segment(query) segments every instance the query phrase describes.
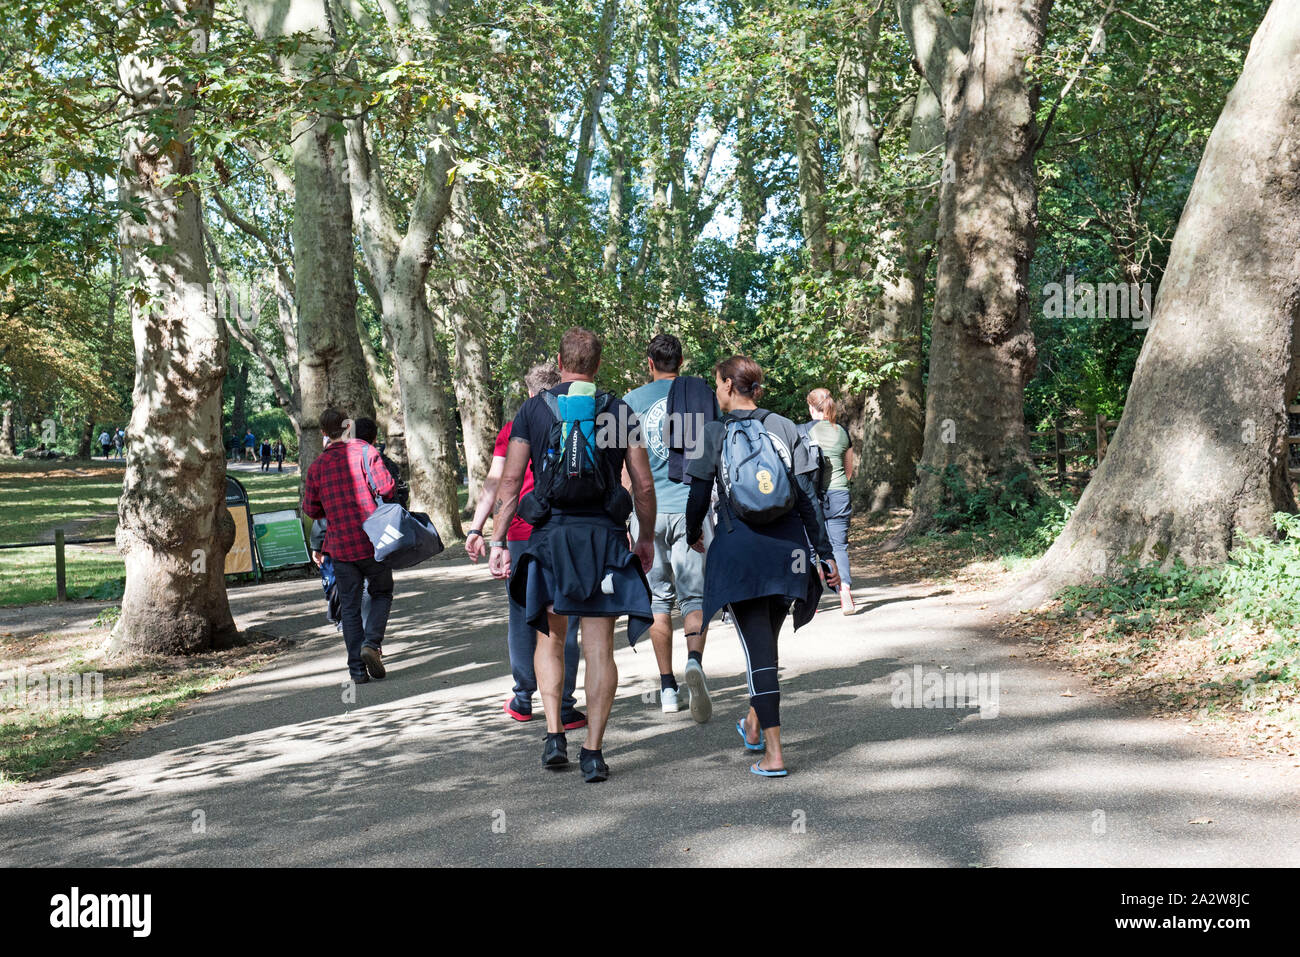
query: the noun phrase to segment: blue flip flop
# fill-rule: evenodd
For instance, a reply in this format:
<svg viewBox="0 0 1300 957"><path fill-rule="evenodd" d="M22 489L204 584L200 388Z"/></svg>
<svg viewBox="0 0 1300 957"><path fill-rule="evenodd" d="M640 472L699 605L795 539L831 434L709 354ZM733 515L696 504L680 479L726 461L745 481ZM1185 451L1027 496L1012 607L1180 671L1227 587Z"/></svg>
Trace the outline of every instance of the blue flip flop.
<svg viewBox="0 0 1300 957"><path fill-rule="evenodd" d="M761 768L757 762L750 767L751 773L756 775L766 777L782 777L787 776L788 772L786 769L774 770L766 770Z"/></svg>
<svg viewBox="0 0 1300 957"><path fill-rule="evenodd" d="M765 750L765 736L761 728L760 730L760 739L758 744L751 744L748 740L743 725L743 721L738 721L736 726L744 744L746 749L753 751L761 751Z"/></svg>

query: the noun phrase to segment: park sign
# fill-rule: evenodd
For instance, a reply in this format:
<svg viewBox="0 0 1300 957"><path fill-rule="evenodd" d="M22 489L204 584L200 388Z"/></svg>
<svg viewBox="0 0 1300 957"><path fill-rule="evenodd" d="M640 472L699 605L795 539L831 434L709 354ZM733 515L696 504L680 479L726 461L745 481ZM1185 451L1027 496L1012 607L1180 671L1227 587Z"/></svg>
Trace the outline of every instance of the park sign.
<svg viewBox="0 0 1300 957"><path fill-rule="evenodd" d="M296 510L288 509L266 513L254 514L253 520L256 545L262 568L268 569L307 564L309 559L301 520Z"/></svg>
<svg viewBox="0 0 1300 957"><path fill-rule="evenodd" d="M234 542L225 559L224 574L255 573L253 546L253 531L247 494L241 482L230 476L226 477L226 505L235 523L236 535Z"/></svg>

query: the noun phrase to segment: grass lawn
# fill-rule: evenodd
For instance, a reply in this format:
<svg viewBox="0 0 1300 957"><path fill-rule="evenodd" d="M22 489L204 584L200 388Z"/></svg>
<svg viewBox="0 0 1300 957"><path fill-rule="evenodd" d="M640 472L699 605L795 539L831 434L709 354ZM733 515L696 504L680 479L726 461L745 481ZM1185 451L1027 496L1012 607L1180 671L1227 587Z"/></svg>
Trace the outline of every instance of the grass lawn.
<svg viewBox="0 0 1300 957"><path fill-rule="evenodd" d="M0 460L0 544L52 540L53 529L63 526L68 538L91 538L113 536L117 525L117 503L123 479L123 466L115 462L52 462ZM50 547L0 550L0 607L56 600L54 548ZM87 597L98 588L103 598L112 598L112 585L124 576L123 564L112 544L67 547L67 576L69 597ZM298 473L236 472L236 477L245 485L254 513L298 507Z"/></svg>

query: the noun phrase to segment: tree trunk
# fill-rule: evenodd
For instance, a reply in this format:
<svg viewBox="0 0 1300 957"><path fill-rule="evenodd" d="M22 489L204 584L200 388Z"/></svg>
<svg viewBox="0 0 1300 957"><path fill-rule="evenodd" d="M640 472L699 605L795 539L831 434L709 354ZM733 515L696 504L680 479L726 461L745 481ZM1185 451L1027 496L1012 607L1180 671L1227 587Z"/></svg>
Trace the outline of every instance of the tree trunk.
<svg viewBox="0 0 1300 957"><path fill-rule="evenodd" d="M124 271L146 295L132 298L130 307L136 358L134 405L129 425L124 489L119 503L118 545L126 563L126 587L111 644L113 653L188 654L231 642L237 633L227 601L223 571L225 555L234 537L234 524L225 506L225 466L221 427L221 389L227 356L226 331L213 302L200 224L201 205L191 185L167 185L173 177L188 177L194 166L189 134L193 113L180 105L193 97L162 61L128 57L119 63L119 74L138 118L127 127L121 151L121 199L144 217L142 222L123 214L119 226ZM159 37L151 48L188 40L205 48L212 0L199 0L173 36ZM167 130L165 140L150 131Z"/></svg>
<svg viewBox="0 0 1300 957"><path fill-rule="evenodd" d="M294 211L292 235L296 323L299 461L301 478L321 451L320 416L329 407L337 408L350 418L374 417L375 411L357 325L351 197L348 180L348 159L338 116L325 113L306 113L295 116L291 128ZM334 41L332 23L323 0L292 0L288 4L256 0L246 0L245 16L261 38L302 34L313 38L315 47L328 48ZM293 61L283 68L292 78L298 70Z"/></svg>
<svg viewBox="0 0 1300 957"><path fill-rule="evenodd" d="M1031 573L1023 599L1035 604L1062 586L1108 574L1118 560L1220 563L1243 536L1272 536L1274 512L1296 512L1297 505L1288 472L1288 406L1297 396L1300 349L1295 327L1300 309L1300 166L1294 146L1300 139L1300 5L1276 0L1254 37L1242 72L1211 135L1181 218L1119 427L1105 457L1063 533Z"/></svg>
<svg viewBox="0 0 1300 957"><path fill-rule="evenodd" d="M923 444L924 408L922 377L922 337L927 269L932 251L938 217L937 204L924 207L924 200L902 232L898 261L892 264L872 317L870 336L874 345L903 363L901 369L863 399L859 440L860 453L853 481L854 496L861 508L873 513L901 505L914 484ZM927 85L922 81L913 113L909 152L915 158L940 149L943 143L943 120L939 102Z"/></svg>
<svg viewBox="0 0 1300 957"><path fill-rule="evenodd" d="M295 191L293 239L299 358L298 372L300 399L299 467L301 476L322 450L320 416L329 406L339 409L352 419L376 415L357 325L351 202L347 180L347 161L342 136L330 130L338 118L316 115L299 117L294 124L293 148Z"/></svg>
<svg viewBox="0 0 1300 957"><path fill-rule="evenodd" d="M451 211L443 227L443 247L446 253L448 276L438 285L447 291L439 312L446 320L443 327L454 343L455 361L452 376L460 420L468 489L467 507L471 515L491 465L498 417L492 389L493 375L486 317L483 306L490 298L479 278L478 261L484 252L475 245L475 224L467 182L459 178L453 187Z"/></svg>
<svg viewBox="0 0 1300 957"><path fill-rule="evenodd" d="M92 447L94 436L95 416L89 413L83 418L78 440L76 455L77 459L91 459L93 452ZM4 447L0 445L0 451Z"/></svg>
<svg viewBox="0 0 1300 957"><path fill-rule="evenodd" d="M231 420L231 430L242 441L248 427L247 414L247 400L249 367L247 362L242 362L235 368Z"/></svg>
<svg viewBox="0 0 1300 957"><path fill-rule="evenodd" d="M427 512L445 540L461 537L458 497L457 455L447 427L453 421L444 387L450 376L446 359L435 339L433 322L426 299L424 273L409 268L397 271L383 294L385 316L391 319L395 362L405 428L404 438L409 470L412 510Z"/></svg>
<svg viewBox="0 0 1300 957"><path fill-rule="evenodd" d="M928 57L917 51L931 86L940 94L946 121L946 155L940 190L937 273L923 454L913 499L913 514L903 531L904 536L927 531L946 496L944 473L953 468L968 486L1001 484L1021 473L1034 477L1023 419L1023 389L1036 370L1037 353L1029 323L1028 269L1034 249L1037 222L1035 93L1026 74L1027 61L1041 51L1050 0L983 0L975 12L968 55L947 49L960 70L947 69L937 78ZM951 39L954 30L945 17L941 27Z"/></svg>
<svg viewBox="0 0 1300 957"><path fill-rule="evenodd" d="M0 455L12 456L16 454L16 447L14 423L14 404L12 400L5 400L0 406Z"/></svg>

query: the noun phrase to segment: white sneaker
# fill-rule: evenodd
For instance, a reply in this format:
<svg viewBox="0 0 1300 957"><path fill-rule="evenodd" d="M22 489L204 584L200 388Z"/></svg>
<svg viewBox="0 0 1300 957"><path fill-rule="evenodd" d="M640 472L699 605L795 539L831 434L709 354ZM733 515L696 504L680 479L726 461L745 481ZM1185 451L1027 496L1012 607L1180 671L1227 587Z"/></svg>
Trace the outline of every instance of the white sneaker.
<svg viewBox="0 0 1300 957"><path fill-rule="evenodd" d="M682 710L686 707L686 703L683 699L686 694L685 689L677 688L679 689L661 689L661 709L663 713L676 713Z"/></svg>
<svg viewBox="0 0 1300 957"><path fill-rule="evenodd" d="M698 723L705 723L710 720L712 712L711 701L705 680L705 676L701 665L693 659L688 659L685 668L685 678L690 694L689 702L692 718Z"/></svg>

